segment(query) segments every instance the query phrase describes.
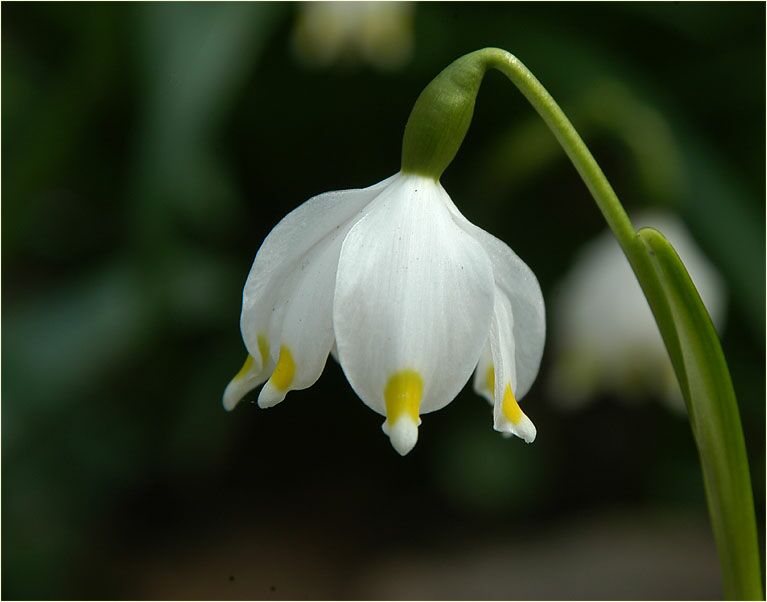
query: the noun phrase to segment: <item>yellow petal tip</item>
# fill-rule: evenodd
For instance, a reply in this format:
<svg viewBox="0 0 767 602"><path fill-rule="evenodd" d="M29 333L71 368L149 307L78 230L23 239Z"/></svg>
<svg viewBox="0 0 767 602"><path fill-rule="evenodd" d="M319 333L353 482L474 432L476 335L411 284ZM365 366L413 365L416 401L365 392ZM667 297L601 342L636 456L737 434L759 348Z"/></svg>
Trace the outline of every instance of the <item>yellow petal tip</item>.
<svg viewBox="0 0 767 602"><path fill-rule="evenodd" d="M403 415L409 415L414 422L418 422L419 410L423 392L423 381L419 373L414 370L402 370L391 375L384 390L384 396L387 419L390 425L394 423Z"/></svg>
<svg viewBox="0 0 767 602"><path fill-rule="evenodd" d="M501 411L496 421L496 430L503 433L505 436L514 435L522 439L528 443L532 443L535 439L537 434L537 430L533 423L524 413L517 402L510 385L511 384L507 384L502 402Z"/></svg>
<svg viewBox="0 0 767 602"><path fill-rule="evenodd" d="M286 345L282 345L280 349L280 354L273 373L269 381L273 387L281 391L286 392L290 389L295 375L296 365L290 350Z"/></svg>
<svg viewBox="0 0 767 602"><path fill-rule="evenodd" d="M418 436L418 425L420 424L419 411L423 393L423 379L417 371L408 369L397 372L391 375L384 390L384 396L387 419L383 426L384 431L389 437L392 445L397 452L403 456L410 452L416 444Z"/></svg>

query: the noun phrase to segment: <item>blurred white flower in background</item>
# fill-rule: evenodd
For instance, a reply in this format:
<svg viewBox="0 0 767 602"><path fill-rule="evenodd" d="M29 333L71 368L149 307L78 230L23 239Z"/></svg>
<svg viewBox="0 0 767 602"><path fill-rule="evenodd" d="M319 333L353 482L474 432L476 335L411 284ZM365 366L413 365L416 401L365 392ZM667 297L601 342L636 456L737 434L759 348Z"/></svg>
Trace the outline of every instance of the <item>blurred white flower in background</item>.
<svg viewBox="0 0 767 602"><path fill-rule="evenodd" d="M339 62L354 63L364 62L381 69L392 70L404 66L411 57L413 48L412 4L400 2L308 2L300 5L293 33L293 45L298 58L308 66L327 68Z"/></svg>
<svg viewBox="0 0 767 602"><path fill-rule="evenodd" d="M609 230L602 233L583 248L571 270L556 291L554 302L553 344L556 358L549 380L550 391L560 406L574 408L581 407L601 393L608 393L630 402L653 396L659 398L680 411L684 411L684 402L669 359L648 304L632 271L617 242ZM699 248L683 223L673 214L658 212L646 212L631 218L637 228L648 226L658 229L672 244L686 266L717 329L721 334L726 310L727 293L723 279Z"/></svg>

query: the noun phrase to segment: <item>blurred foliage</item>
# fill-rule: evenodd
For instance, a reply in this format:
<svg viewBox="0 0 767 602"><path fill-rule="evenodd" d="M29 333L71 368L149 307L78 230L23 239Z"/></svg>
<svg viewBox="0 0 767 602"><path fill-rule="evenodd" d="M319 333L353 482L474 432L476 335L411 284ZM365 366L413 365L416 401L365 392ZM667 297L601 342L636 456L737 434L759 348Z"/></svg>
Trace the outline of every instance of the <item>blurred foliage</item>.
<svg viewBox="0 0 767 602"><path fill-rule="evenodd" d="M393 453L374 416L355 396L332 360L318 383L265 414L249 403L228 415L220 408L220 392L243 359L238 324L241 287L254 254L271 227L292 208L319 191L369 185L398 170L401 136L411 105L427 81L457 56L485 45L502 46L521 58L569 113L627 207L676 206L730 286L733 302L723 343L742 411L759 517L763 517L765 483L764 174L765 7L754 3L487 4L427 3L415 6L413 60L398 71L379 72L357 61L321 70L304 68L292 51L291 36L302 4L152 3L5 3L2 8L3 377L2 430L3 598L131 597L142 575L124 573L125 562L156 546L216 530L223 516L258 522L271 515L354 528L360 555L406 540L416 547L436 533L485 531L491 536L618 504L705 510L702 483L689 427L656 404L627 408L607 399L578 415L561 415L537 385L524 403L540 434L532 447L496 436L486 404L467 390L445 410L425 419L416 453L403 460ZM499 76L488 77L479 96L474 125L443 183L466 216L510 243L535 271L547 296L568 268L577 247L604 227L586 189L519 94Z"/></svg>

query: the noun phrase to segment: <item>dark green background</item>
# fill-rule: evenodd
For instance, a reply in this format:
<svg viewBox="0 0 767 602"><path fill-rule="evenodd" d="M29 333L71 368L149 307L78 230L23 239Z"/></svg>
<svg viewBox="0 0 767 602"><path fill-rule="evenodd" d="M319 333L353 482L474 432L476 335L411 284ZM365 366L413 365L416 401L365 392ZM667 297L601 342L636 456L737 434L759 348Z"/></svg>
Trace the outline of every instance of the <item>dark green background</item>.
<svg viewBox="0 0 767 602"><path fill-rule="evenodd" d="M494 434L487 405L467 388L450 406L425 420L417 448L402 460L380 431L380 419L356 398L332 359L317 384L266 413L245 402L233 413L223 412L219 396L245 356L238 329L241 289L256 250L267 233L287 212L317 192L371 185L398 170L401 134L413 101L432 77L460 54L485 46L500 46L520 56L571 116L628 209L666 205L679 213L729 284L730 302L723 344L741 406L761 535L764 527L765 421L765 204L765 6L761 3L418 4L414 13L415 50L411 60L398 71L381 72L362 64L310 70L297 61L289 40L300 4L89 4L4 3L2 7L2 528L2 598L107 598L586 597L718 597L717 570L693 441L685 421L654 402L630 407L606 396L581 413L560 413L543 386L552 358L545 353L540 378L524 403L540 434L532 446ZM581 180L518 92L494 73L480 91L473 127L442 183L468 218L507 241L535 271L548 299L580 246L605 227Z"/></svg>

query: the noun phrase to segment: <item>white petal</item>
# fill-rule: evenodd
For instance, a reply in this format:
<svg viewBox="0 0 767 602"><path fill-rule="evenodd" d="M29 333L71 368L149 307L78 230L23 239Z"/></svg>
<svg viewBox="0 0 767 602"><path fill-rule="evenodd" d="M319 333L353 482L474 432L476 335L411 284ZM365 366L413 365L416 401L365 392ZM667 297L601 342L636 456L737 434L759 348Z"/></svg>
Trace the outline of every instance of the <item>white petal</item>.
<svg viewBox="0 0 767 602"><path fill-rule="evenodd" d="M266 380L269 376L274 366L267 356L266 361L260 369L256 368L253 356L248 355L242 367L235 377L228 384L223 395L223 403L224 407L227 411L231 411L245 395L254 389Z"/></svg>
<svg viewBox="0 0 767 602"><path fill-rule="evenodd" d="M277 309L293 291L299 280L297 273L313 248L339 229L353 224L356 217L393 178L389 178L369 188L325 193L310 199L283 218L268 235L257 254L244 287L241 320L241 330L245 345L254 360L254 369L260 370L262 366L258 340L259 336L268 341L272 355L280 346L269 340L270 323Z"/></svg>
<svg viewBox="0 0 767 602"><path fill-rule="evenodd" d="M271 352L276 365L274 372L259 396L259 406L270 407L283 400L288 391L304 389L314 384L321 374L334 341L332 318L332 306L338 260L343 239L350 226L348 224L335 230L308 253L287 280L279 297L279 306L274 312L269 331L269 339L274 342Z"/></svg>
<svg viewBox="0 0 767 602"><path fill-rule="evenodd" d="M530 443L536 438L536 430L533 424L520 408L515 394L517 378L516 373L515 344L513 328L514 322L510 300L497 288L489 338L493 361L494 391L494 428L502 433L515 435Z"/></svg>
<svg viewBox="0 0 767 602"><path fill-rule="evenodd" d="M402 175L376 199L365 216L351 229L344 242L339 262L334 305L334 327L340 363L354 390L368 406L387 417L390 433L401 415L416 425L418 415L441 408L454 398L471 375L487 337L493 301L493 279L490 261L480 245L454 223L445 205L447 195L438 183L428 178ZM403 427L402 448L414 443L411 426Z"/></svg>
<svg viewBox="0 0 767 602"><path fill-rule="evenodd" d="M537 376L543 352L546 330L544 301L537 278L527 265L502 241L468 221L452 203L450 203L451 212L457 224L478 241L491 259L496 283L511 303L514 319L513 333L516 344L516 370L518 381L515 388L519 400L526 395Z"/></svg>
<svg viewBox="0 0 767 602"><path fill-rule="evenodd" d="M483 397L492 405L494 402L493 390L494 392L494 371L492 355L489 338L488 338L479 360L475 373L473 387L475 392Z"/></svg>

